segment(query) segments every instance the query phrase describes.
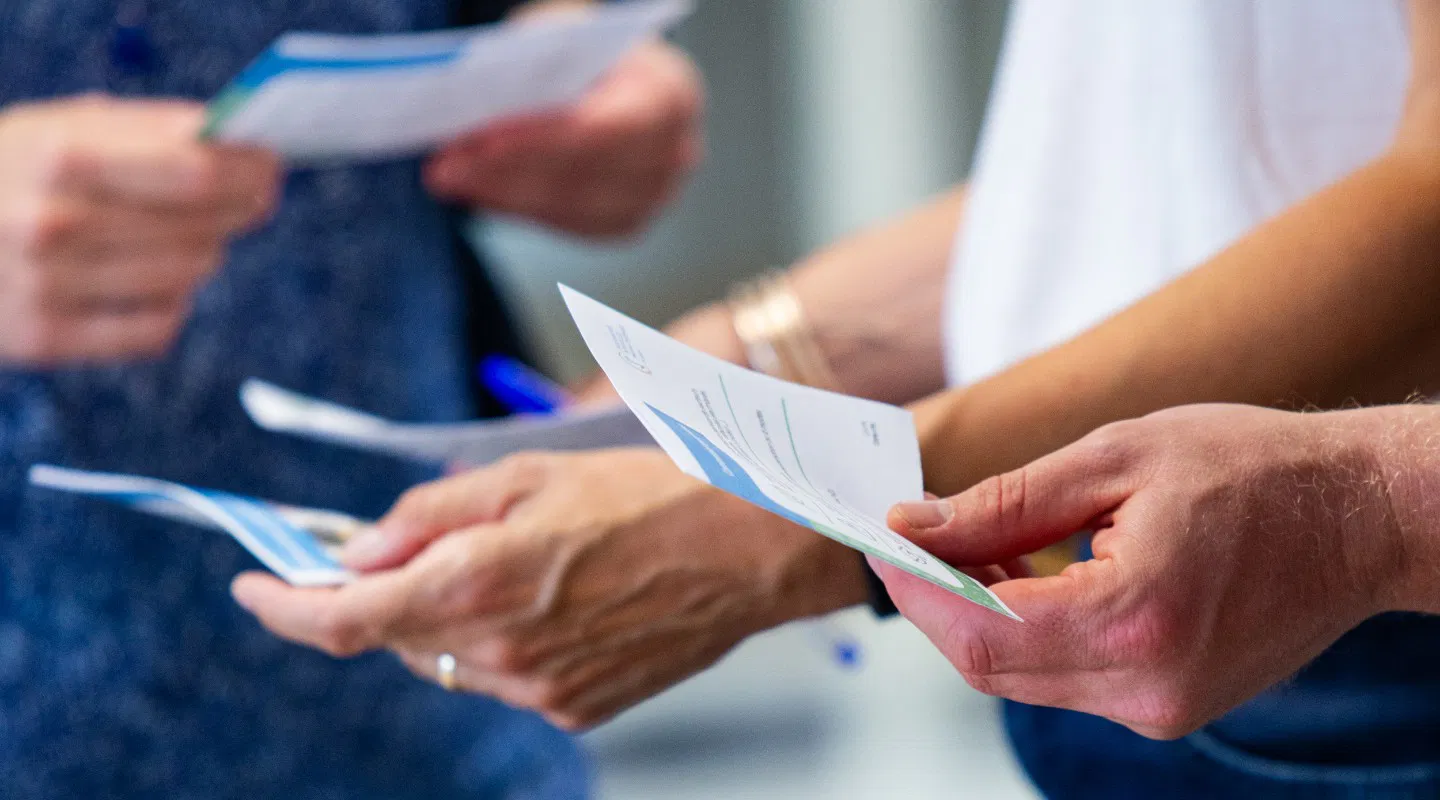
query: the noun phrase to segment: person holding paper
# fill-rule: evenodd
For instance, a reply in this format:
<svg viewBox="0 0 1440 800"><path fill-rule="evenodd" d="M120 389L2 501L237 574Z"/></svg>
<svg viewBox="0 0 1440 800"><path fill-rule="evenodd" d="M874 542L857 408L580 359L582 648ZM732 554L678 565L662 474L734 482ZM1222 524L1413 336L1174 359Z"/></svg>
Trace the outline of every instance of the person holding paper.
<svg viewBox="0 0 1440 800"><path fill-rule="evenodd" d="M914 405L930 490L946 495L980 484L971 500L1014 509L990 479L1067 445L1106 423L1193 401L1337 405L1394 401L1440 389L1440 273L1432 264L1440 234L1440 11L1434 3L1168 0L1142 4L1117 2L1016 4L974 181L901 219L840 243L728 302L701 308L669 327L674 336L719 356L853 394ZM343 654L387 646L406 655L419 674L433 676L432 651L454 652L461 686L542 710L563 724L590 725L702 668L744 636L781 621L864 602L868 572L851 551L678 475L661 454L631 451L528 456L414 491L350 555L352 564L376 573L337 593L295 592L257 575L236 581L236 596L280 634ZM1040 788L1052 796L1333 796L1380 787L1397 797L1438 795L1440 683L1426 667L1440 652L1440 624L1426 617L1365 614L1410 605L1337 601L1308 618L1283 593L1319 583L1245 581L1230 588L1189 575L1152 587L1155 608L1236 611L1211 629L1255 633L1253 609L1290 609L1292 618L1257 623L1305 634L1303 647L1277 634L1268 656L1256 638L1236 682L1199 713L1125 719L1151 735L1175 735L1236 703L1354 626L1310 666L1181 741L1157 742L1095 716L1008 702L1004 714L1019 756ZM1030 590L1024 580L993 587L1022 618L1045 621L1067 595ZM1209 433L1213 448L1231 454L1294 426L1234 418L1237 438ZM935 505L900 508L902 533L944 524ZM1183 570L1205 573L1204 554L1240 555L1232 538L1200 542ZM981 561L1039 546L1040 538L974 553ZM1294 554L1300 572L1317 560L1288 544L1269 567ZM937 604L922 618L928 626L951 612ZM905 583L901 599L923 611ZM963 388L930 396L948 380Z"/></svg>
<svg viewBox="0 0 1440 800"><path fill-rule="evenodd" d="M883 564L875 563L902 612L932 639L974 686L993 695L1100 715L1155 739L1183 737L1301 669L1346 632L1386 611L1433 613L1440 608L1440 533L1434 518L1438 461L1431 445L1440 429L1440 408L1417 404L1309 414L1218 404L1180 407L1104 427L1065 448L946 500L932 501L924 525L915 509L893 511L894 527L914 541L953 563L984 563L1028 553L1084 529L1093 529L1095 559L1072 565L1060 576L998 583L997 592L1031 610L1023 626L1000 624L943 591ZM1402 746L1403 758L1424 759L1432 707L1418 703L1370 711L1419 740ZM1291 702L1339 690L1344 680L1319 661L1292 693ZM1208 731L1195 737L1201 748L1224 749L1223 740ZM1430 669L1426 661L1411 664L1412 680L1424 681ZM1091 781L1119 793L1123 783L1099 776ZM1406 625L1392 617L1387 635L1403 637ZM1205 782L1212 794L1234 796L1224 783Z"/></svg>
<svg viewBox="0 0 1440 800"><path fill-rule="evenodd" d="M513 214L590 238L628 235L653 216L699 157L701 90L687 58L659 41L636 48L575 106L474 131L421 160L290 170L271 152L201 140L203 105L276 36L292 29L356 33L399 33L504 19L519 3L439 0L335 0L271 4L144 0L15 0L0 7L0 349L0 795L10 798L134 797L577 798L587 794L584 769L573 741L530 713L418 683L388 656L344 663L279 642L230 602L228 580L255 563L231 540L27 487L24 471L35 462L156 476L294 503L375 516L401 491L436 472L265 434L246 419L235 397L242 381L254 375L409 421L460 421L490 408L468 383L476 354L519 351L501 304L459 231L468 210Z"/></svg>

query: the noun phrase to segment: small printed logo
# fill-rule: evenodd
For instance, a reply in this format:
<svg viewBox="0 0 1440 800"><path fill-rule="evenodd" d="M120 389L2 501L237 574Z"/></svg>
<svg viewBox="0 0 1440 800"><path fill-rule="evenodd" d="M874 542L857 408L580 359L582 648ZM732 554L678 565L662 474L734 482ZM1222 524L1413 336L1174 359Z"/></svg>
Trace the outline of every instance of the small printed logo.
<svg viewBox="0 0 1440 800"><path fill-rule="evenodd" d="M626 329L621 325L609 325L607 327L618 356L633 368L646 375L653 375L647 364L643 353L633 344Z"/></svg>

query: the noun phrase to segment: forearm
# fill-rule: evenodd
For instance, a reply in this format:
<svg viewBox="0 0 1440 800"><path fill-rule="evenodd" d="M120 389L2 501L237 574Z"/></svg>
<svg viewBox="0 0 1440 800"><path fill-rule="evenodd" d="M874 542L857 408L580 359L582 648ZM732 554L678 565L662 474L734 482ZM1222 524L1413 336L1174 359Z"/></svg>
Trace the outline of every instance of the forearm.
<svg viewBox="0 0 1440 800"><path fill-rule="evenodd" d="M1345 415L1349 436L1370 451L1373 466L1368 475L1362 476L1389 518L1396 533L1386 582L1382 583L1383 596L1378 599L1378 609L1440 613L1440 446L1440 407L1424 402L1355 411ZM1384 532L1360 531L1353 535L1374 538Z"/></svg>
<svg viewBox="0 0 1440 800"><path fill-rule="evenodd" d="M1020 465L1075 440L1104 423L1184 403L1223 401L1270 405L1335 407L1352 400L1364 403L1395 401L1440 390L1440 271L1433 260L1440 249L1440 158L1399 148L1264 225L1209 262L1086 333L969 389L931 398L917 407L929 489L946 494Z"/></svg>
<svg viewBox="0 0 1440 800"><path fill-rule="evenodd" d="M945 281L952 247L964 205L963 186L894 221L845 239L801 261L790 271L790 281L823 354L845 393L892 402L907 402L943 387L941 320ZM729 309L721 302L694 311L668 328L669 333L702 350L738 363L745 363L744 350L733 328Z"/></svg>

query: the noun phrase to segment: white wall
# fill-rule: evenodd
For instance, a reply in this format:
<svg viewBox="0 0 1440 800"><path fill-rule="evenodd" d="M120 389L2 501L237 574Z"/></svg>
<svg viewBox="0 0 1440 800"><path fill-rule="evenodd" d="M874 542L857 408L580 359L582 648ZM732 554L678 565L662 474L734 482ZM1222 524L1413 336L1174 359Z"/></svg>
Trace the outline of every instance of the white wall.
<svg viewBox="0 0 1440 800"><path fill-rule="evenodd" d="M697 14L680 29L678 39L705 71L709 92L709 159L680 201L642 242L630 247L587 247L518 225L488 224L481 237L500 262L500 272L527 314L531 336L560 375L569 377L589 368L588 357L565 317L553 283L561 279L650 322L661 323L699 302L719 296L736 278L795 259L836 236L899 211L961 178L965 173L978 126L1005 6L998 0L701 0Z"/></svg>

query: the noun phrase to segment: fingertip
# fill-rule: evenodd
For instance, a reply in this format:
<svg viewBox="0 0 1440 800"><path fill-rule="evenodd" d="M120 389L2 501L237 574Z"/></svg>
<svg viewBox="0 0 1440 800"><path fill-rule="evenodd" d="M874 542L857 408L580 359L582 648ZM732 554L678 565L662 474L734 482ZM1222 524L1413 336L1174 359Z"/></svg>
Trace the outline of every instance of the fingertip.
<svg viewBox="0 0 1440 800"><path fill-rule="evenodd" d="M886 526L898 534L905 535L908 531L908 522L904 516L900 511L898 505L889 507L886 517Z"/></svg>
<svg viewBox="0 0 1440 800"><path fill-rule="evenodd" d="M898 503L887 512L887 524L896 532L909 537L915 534L945 528L952 520L955 515L954 505L946 500L935 500L915 501Z"/></svg>
<svg viewBox="0 0 1440 800"><path fill-rule="evenodd" d="M174 99L155 100L151 110L167 115L174 137L184 140L193 140L199 137L205 126L208 112L205 104L190 100Z"/></svg>
<svg viewBox="0 0 1440 800"><path fill-rule="evenodd" d="M243 572L231 581L230 592L235 602L247 611L253 614L268 588L267 583L277 580L263 572Z"/></svg>
<svg viewBox="0 0 1440 800"><path fill-rule="evenodd" d="M399 553L406 538L396 530L398 526L395 522L382 521L364 529L346 543L339 553L339 559L344 566L359 571L373 571L391 566L398 560Z"/></svg>

